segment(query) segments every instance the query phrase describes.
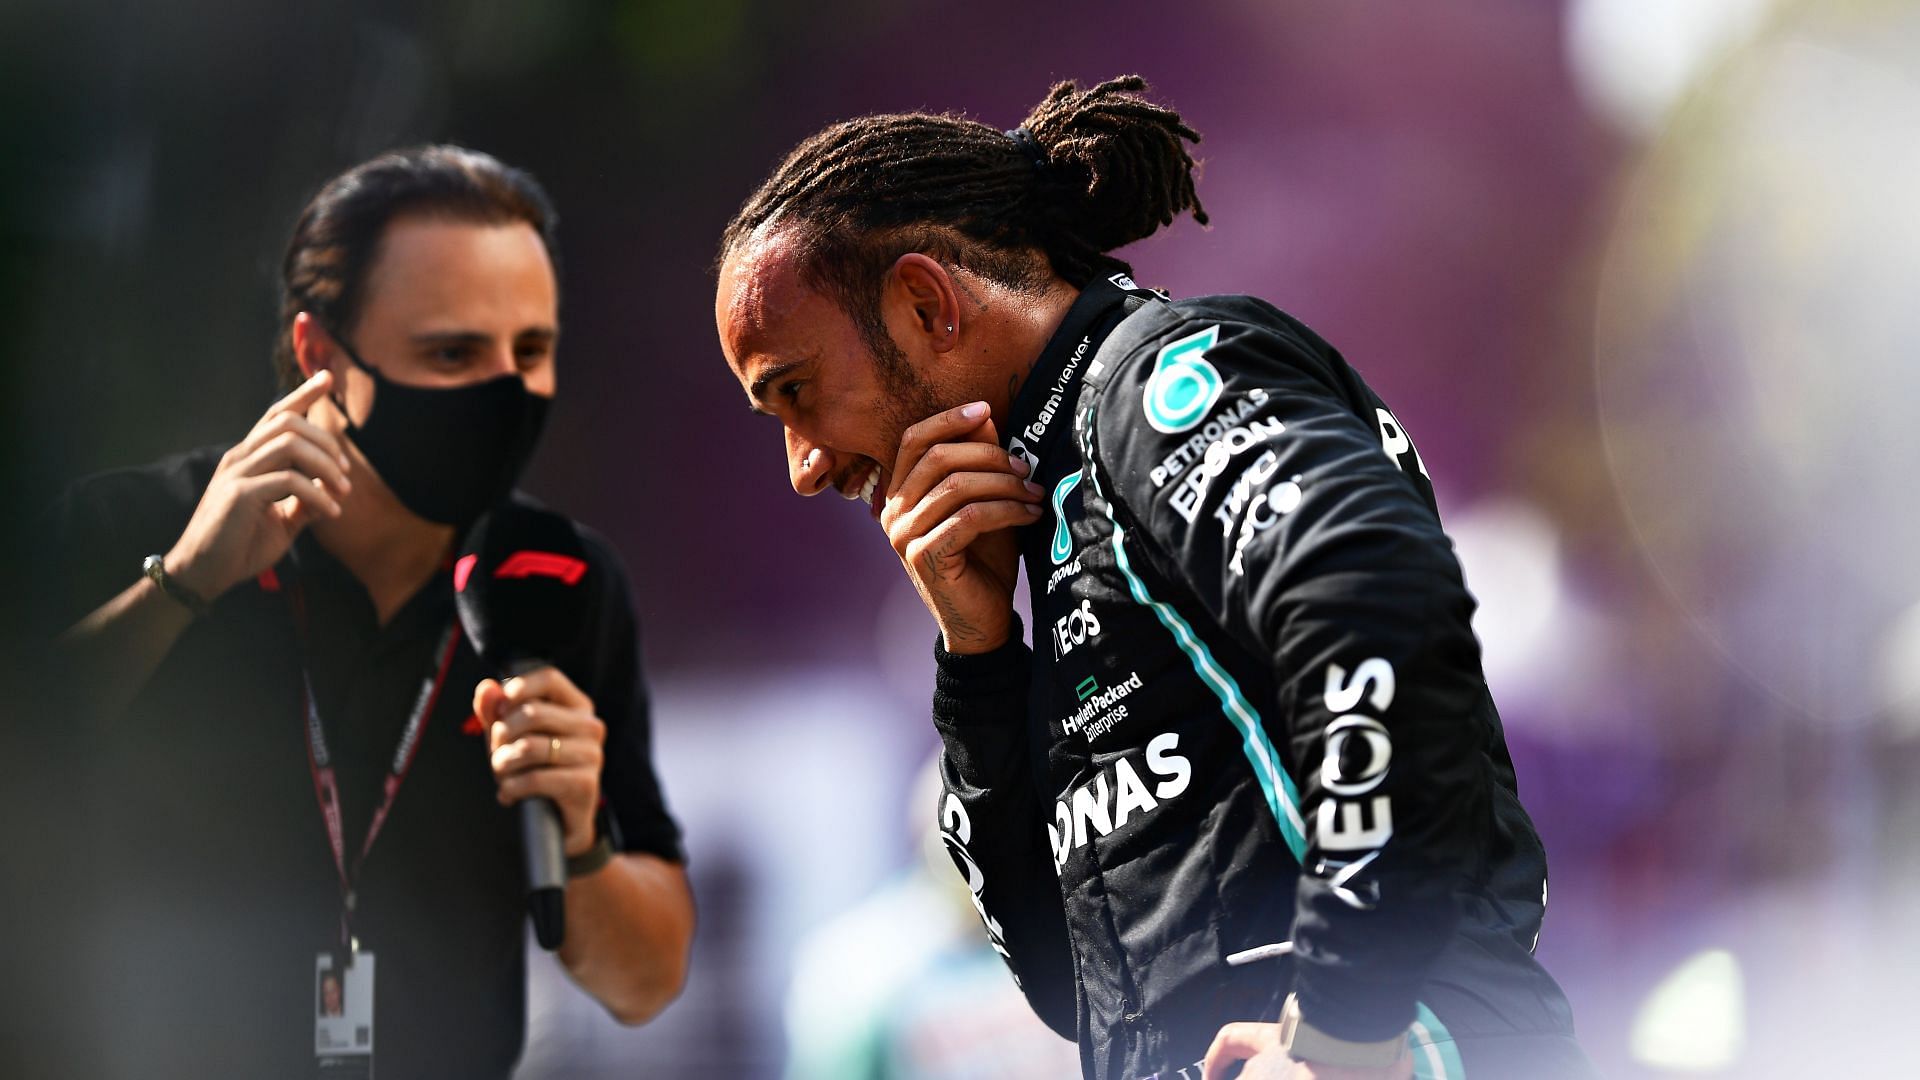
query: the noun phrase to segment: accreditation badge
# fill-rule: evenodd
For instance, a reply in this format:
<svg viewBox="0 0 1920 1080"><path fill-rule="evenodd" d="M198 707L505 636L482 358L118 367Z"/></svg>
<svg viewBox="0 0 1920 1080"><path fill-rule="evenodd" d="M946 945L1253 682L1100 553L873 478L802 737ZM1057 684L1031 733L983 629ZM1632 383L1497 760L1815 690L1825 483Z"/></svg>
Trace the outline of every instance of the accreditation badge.
<svg viewBox="0 0 1920 1080"><path fill-rule="evenodd" d="M325 1080L371 1080L373 1074L375 958L371 952L358 951L339 954L324 952L317 955L314 976L316 1025L315 1048L318 1076Z"/></svg>

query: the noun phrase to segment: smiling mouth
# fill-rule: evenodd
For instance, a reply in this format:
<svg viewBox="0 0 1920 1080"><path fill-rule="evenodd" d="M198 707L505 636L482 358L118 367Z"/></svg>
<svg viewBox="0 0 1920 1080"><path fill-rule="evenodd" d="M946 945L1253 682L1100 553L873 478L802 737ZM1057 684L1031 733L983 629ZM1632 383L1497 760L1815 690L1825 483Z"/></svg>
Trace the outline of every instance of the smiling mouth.
<svg viewBox="0 0 1920 1080"><path fill-rule="evenodd" d="M857 487L841 490L842 497L850 501L859 500L867 505L870 515L877 520L879 515L879 504L875 496L878 491L881 471L878 465L869 465L863 479Z"/></svg>

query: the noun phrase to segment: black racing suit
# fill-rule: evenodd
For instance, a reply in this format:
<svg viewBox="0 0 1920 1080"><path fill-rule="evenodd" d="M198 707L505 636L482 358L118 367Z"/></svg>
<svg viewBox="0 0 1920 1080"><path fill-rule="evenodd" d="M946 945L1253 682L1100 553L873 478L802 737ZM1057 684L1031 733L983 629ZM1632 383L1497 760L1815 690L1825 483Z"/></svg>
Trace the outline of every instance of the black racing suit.
<svg viewBox="0 0 1920 1080"><path fill-rule="evenodd" d="M1115 1080L1174 1074L1198 1061L1223 1023L1275 1019L1291 989L1306 1021L1334 1037L1367 1042L1410 1031L1420 1076L1586 1075L1563 994L1531 955L1545 910L1545 854L1524 809L1469 622L1474 605L1439 519L1424 465L1399 423L1337 353L1303 325L1257 298L1230 296L1168 302L1120 274L1085 289L1031 373L1001 431L1049 495L1049 510L1020 536L1033 618L1032 649L1017 640L986 656L939 655L933 718L944 742L941 830L990 932L1036 1012L1059 1033L1079 1041L1085 1077ZM1291 940L1292 958L1228 964L1234 953Z"/></svg>

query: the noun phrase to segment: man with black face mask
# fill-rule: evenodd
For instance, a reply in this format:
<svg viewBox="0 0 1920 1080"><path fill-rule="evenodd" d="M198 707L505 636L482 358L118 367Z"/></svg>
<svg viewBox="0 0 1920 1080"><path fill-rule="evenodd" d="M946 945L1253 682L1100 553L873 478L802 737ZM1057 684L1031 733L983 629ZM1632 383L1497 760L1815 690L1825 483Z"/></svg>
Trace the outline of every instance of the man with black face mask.
<svg viewBox="0 0 1920 1080"><path fill-rule="evenodd" d="M640 1023L668 1004L683 982L694 915L678 836L654 775L634 616L619 561L601 538L581 530L594 566L581 679L549 666L501 683L484 675L454 616L454 552L467 525L506 500L532 452L556 386L557 299L551 206L533 178L472 150L433 146L385 155L331 180L301 214L285 258L278 363L287 392L239 442L91 478L73 488L56 513L71 624L59 650L104 747L97 779L127 819L102 840L115 882L98 911L103 962L85 976L110 1041L103 1066L144 1075L367 1075L507 1076L523 1045L525 897L513 803L549 798L561 815L568 866L562 960L576 981L624 1023ZM346 1016L327 1018L312 997L329 972L342 976Z"/></svg>

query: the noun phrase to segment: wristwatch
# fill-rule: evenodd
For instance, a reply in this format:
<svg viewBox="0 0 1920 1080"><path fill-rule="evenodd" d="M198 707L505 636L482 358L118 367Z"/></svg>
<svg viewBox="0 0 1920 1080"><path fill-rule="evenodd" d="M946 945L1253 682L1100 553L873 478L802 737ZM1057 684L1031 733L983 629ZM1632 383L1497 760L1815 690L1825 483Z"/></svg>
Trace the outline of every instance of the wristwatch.
<svg viewBox="0 0 1920 1080"><path fill-rule="evenodd" d="M592 847L576 856L566 858L566 874L568 879L577 878L596 872L610 861L615 853L611 838L613 830L611 816L604 802L596 811L594 818L595 841Z"/></svg>
<svg viewBox="0 0 1920 1080"><path fill-rule="evenodd" d="M1279 1046L1290 1058L1297 1061L1353 1067L1385 1067L1393 1064L1410 1051L1405 1033L1384 1040L1361 1042L1339 1039L1315 1028L1302 1018L1297 998L1290 994L1286 1000L1280 1020Z"/></svg>
<svg viewBox="0 0 1920 1080"><path fill-rule="evenodd" d="M154 584L160 592L185 607L197 617L207 614L210 606L201 596L169 575L164 564L164 557L160 554L151 554L142 561L142 574Z"/></svg>
<svg viewBox="0 0 1920 1080"><path fill-rule="evenodd" d="M581 877L596 872L612 859L614 852L611 842L606 835L602 833L597 839L593 846L578 856L569 856L566 861L566 874L569 879Z"/></svg>

